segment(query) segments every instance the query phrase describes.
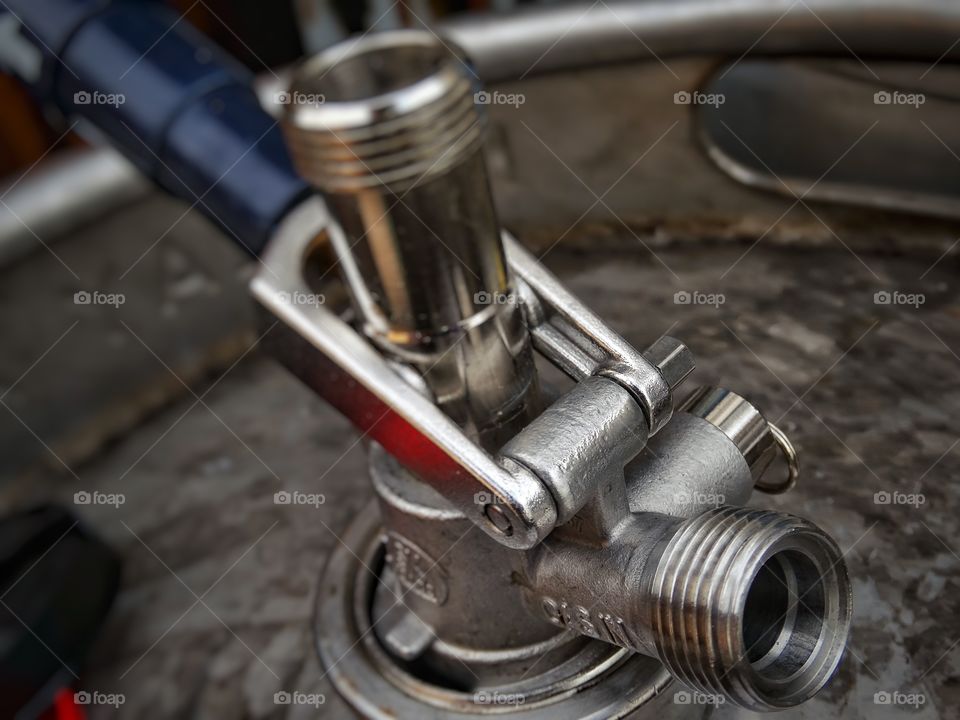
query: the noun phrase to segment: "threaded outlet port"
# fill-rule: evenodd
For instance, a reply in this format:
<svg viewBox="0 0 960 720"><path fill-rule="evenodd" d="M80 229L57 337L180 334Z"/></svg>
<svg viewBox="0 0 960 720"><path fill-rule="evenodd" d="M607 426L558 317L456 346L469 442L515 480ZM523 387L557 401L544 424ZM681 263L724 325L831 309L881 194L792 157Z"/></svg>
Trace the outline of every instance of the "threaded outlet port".
<svg viewBox="0 0 960 720"><path fill-rule="evenodd" d="M354 192L372 187L384 187L398 193L410 185L439 175L479 150L484 122L473 97L477 89L464 58L430 32L406 30L373 34L333 47L308 61L294 74L285 102L282 125L295 165L302 176L325 192Z"/></svg>
<svg viewBox="0 0 960 720"><path fill-rule="evenodd" d="M709 694L721 694L734 703L757 712L792 707L809 699L827 683L839 664L848 635L852 600L847 570L837 546L829 536L807 520L777 512L721 506L683 523L667 546L659 562L651 587L652 626L659 656L672 673L687 684Z"/></svg>

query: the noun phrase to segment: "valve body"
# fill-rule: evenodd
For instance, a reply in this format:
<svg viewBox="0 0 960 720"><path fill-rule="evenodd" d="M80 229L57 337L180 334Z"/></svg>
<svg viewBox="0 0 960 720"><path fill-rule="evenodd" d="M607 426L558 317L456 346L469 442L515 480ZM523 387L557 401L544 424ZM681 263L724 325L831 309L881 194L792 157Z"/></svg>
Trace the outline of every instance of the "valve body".
<svg viewBox="0 0 960 720"><path fill-rule="evenodd" d="M368 695L435 717L498 714L511 718L626 717L645 712L662 718L688 716L704 709L664 705L674 678L708 696L759 711L786 708L809 699L828 681L841 659L850 623L850 584L840 551L829 536L806 519L744 507L775 454L780 434L749 401L721 388L701 388L680 405L673 396L694 367L689 349L664 337L640 354L569 294L542 266L499 230L481 151L484 122L468 60L430 32L381 33L328 51L305 64L292 79L283 124L296 166L327 201L324 233L352 306L336 319L328 309L297 313L276 303L277 285L261 273L254 293L308 341L284 362L338 405L370 435L370 468L377 499L376 518L358 518L348 552L332 559L318 609L320 656L339 689L365 717L388 717ZM351 395L302 358L309 346L319 349L367 393ZM534 348L576 382L564 391L541 387L533 358ZM376 402L419 434L404 443L357 406ZM286 235L274 239L274 257L303 251ZM425 464L415 448L442 448L447 460ZM479 491L464 499L465 472Z"/></svg>

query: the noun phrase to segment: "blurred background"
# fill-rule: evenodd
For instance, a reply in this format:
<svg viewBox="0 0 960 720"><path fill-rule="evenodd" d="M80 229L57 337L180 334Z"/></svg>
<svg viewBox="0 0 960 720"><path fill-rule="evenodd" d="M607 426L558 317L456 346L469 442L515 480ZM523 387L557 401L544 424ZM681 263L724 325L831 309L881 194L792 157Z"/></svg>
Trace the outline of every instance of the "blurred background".
<svg viewBox="0 0 960 720"><path fill-rule="evenodd" d="M267 11L262 2L247 0L232 2L225 0L169 0L168 5L256 73L263 73L269 68L281 68L301 58L304 54L317 52L355 33L420 26L454 14L470 12L507 12L521 5L531 4L530 0L402 0L282 0L271 3ZM0 172L9 175L28 167L53 146L54 150L77 145L80 139L72 133L58 141L62 129L44 121L43 114L24 87L8 74L0 77L0 96L4 109L0 141ZM18 48L11 44L3 52L8 62L14 63ZM8 37L15 29L7 22Z"/></svg>
<svg viewBox="0 0 960 720"><path fill-rule="evenodd" d="M700 362L695 384L723 383L766 409L799 445L806 475L794 493L763 502L814 519L840 542L855 579L856 609L852 644L837 679L814 702L782 715L791 718L954 718L960 703L960 431L960 303L957 292L960 174L957 60L960 24L950 3L906 4L900 32L879 11L830 14L828 2L778 2L764 24L739 30L693 21L678 39L647 31L623 8L643 5L668 17L672 3L575 3L549 42L513 71L501 71L506 48L478 62L482 78L512 101L491 104L486 154L501 220L590 306L637 347L667 332L687 342ZM351 717L316 663L311 627L314 592L324 560L370 497L362 443L346 421L260 352L265 334L246 289L256 268L243 222L215 217L247 188L218 196L245 152L217 160L212 177L194 177L131 129L122 157L91 122L64 111L79 95L52 103L38 80L45 50L30 29L44 24L0 4L0 196L0 570L0 698L0 717L260 718ZM267 109L291 64L352 34L405 27L466 28L467 20L548 9L557 3L510 1L170 0L174 27L193 27L239 61ZM590 57L572 45L588 13L618 30L610 53L598 42ZM324 493L318 509L276 505L273 496L284 489ZM116 72L149 71L165 35L143 39L143 59L118 63ZM296 688L325 698L316 708L277 706L274 694ZM124 122L150 124L150 102ZM145 163L155 166L163 190L144 176ZM750 716L721 707L719 718Z"/></svg>

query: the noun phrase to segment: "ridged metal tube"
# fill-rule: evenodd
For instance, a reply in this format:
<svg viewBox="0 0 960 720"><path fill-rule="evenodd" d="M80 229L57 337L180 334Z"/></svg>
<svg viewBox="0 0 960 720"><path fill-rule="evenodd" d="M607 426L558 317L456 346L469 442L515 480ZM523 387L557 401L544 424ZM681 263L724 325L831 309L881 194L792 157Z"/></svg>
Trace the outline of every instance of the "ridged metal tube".
<svg viewBox="0 0 960 720"><path fill-rule="evenodd" d="M740 396L721 388L699 388L626 470L625 496L632 514L614 526L602 547L567 539L561 530L532 555L527 581L543 616L555 625L660 659L672 674L694 688L753 710L764 711L794 706L812 697L828 680L839 663L849 631L851 608L850 584L841 553L831 538L814 524L792 515L735 506L748 501L760 469L768 464L772 442L766 421L756 408Z"/></svg>
<svg viewBox="0 0 960 720"><path fill-rule="evenodd" d="M507 268L481 148L484 120L473 97L478 89L464 60L429 32L401 31L375 34L336 46L306 63L295 74L285 99L284 131L298 171L323 192L336 225L330 237L366 334L387 352L420 368L439 406L492 449L536 412L537 390L530 345Z"/></svg>
<svg viewBox="0 0 960 720"><path fill-rule="evenodd" d="M831 538L805 519L771 511L724 507L704 513L681 526L663 552L649 586L650 618L658 655L675 676L704 692L721 694L738 705L758 711L774 710L794 706L812 697L829 680L840 661L849 629L851 609L850 582L839 550Z"/></svg>
<svg viewBox="0 0 960 720"><path fill-rule="evenodd" d="M794 706L812 697L827 682L840 662L849 629L851 609L850 583L840 551L828 535L807 520L778 512L721 506L684 521L654 513L635 514L603 548L548 539L530 566L529 583L544 617L553 624L660 659L672 674L688 685L751 710L768 711Z"/></svg>
<svg viewBox="0 0 960 720"><path fill-rule="evenodd" d="M349 192L386 186L398 192L431 175L438 176L474 154L482 140L483 123L474 103L475 87L462 59L442 45L431 33L406 31L378 34L341 44L305 63L296 73L287 96L286 133L299 173L327 192Z"/></svg>

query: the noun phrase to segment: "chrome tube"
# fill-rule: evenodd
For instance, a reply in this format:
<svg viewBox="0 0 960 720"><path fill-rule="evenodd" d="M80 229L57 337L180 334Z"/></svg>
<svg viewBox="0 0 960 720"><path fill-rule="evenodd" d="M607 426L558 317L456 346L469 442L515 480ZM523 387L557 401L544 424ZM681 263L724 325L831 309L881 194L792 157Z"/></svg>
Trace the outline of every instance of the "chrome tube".
<svg viewBox="0 0 960 720"><path fill-rule="evenodd" d="M536 412L537 387L530 345L507 266L481 148L484 120L473 98L477 89L463 59L429 32L402 31L368 36L315 57L293 74L282 124L298 171L321 191L336 222L332 242L357 307L364 333L389 354L420 369L440 408L492 450Z"/></svg>

